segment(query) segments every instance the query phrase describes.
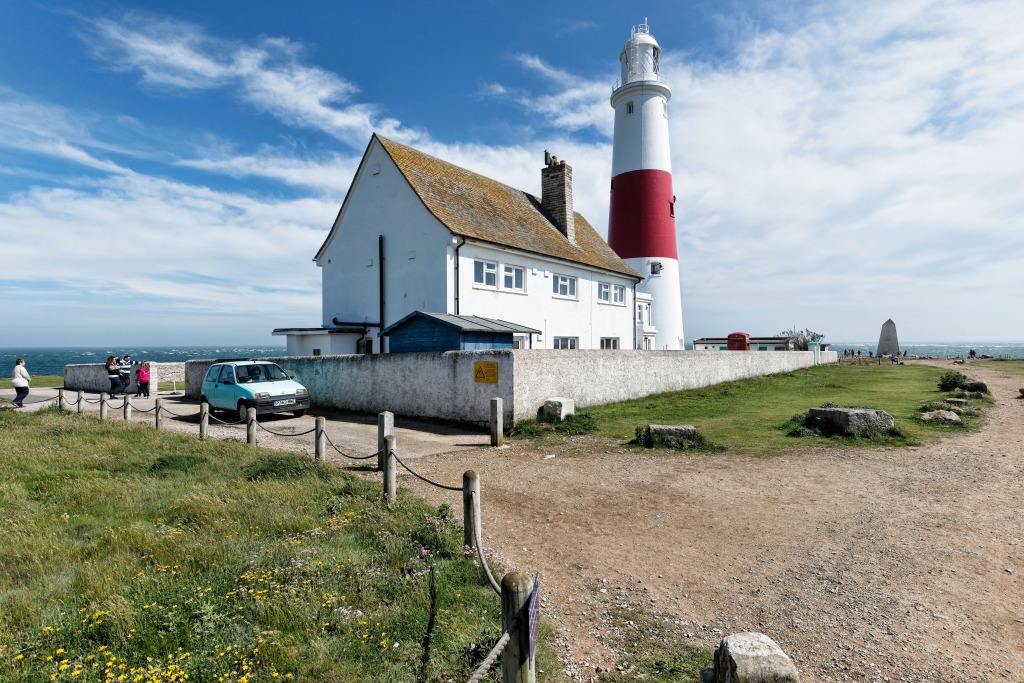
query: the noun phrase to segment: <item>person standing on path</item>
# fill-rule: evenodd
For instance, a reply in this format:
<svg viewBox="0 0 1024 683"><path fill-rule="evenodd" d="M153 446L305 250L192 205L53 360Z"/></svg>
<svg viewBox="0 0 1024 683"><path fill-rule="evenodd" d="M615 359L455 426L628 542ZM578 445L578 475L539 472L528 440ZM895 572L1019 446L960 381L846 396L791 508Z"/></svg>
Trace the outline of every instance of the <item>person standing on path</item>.
<svg viewBox="0 0 1024 683"><path fill-rule="evenodd" d="M124 385L120 377L120 369L116 356L109 356L106 362L106 368L108 379L110 382L110 398L116 397L118 392L123 390Z"/></svg>
<svg viewBox="0 0 1024 683"><path fill-rule="evenodd" d="M31 377L25 367L25 362L23 358L17 358L12 375L12 385L16 391L16 395L13 401L15 408L22 408L24 400L29 394L29 384Z"/></svg>
<svg viewBox="0 0 1024 683"><path fill-rule="evenodd" d="M128 393L127 390L131 382L131 376L132 362L129 354L124 354L123 359L118 362L120 379L123 385L124 393Z"/></svg>
<svg viewBox="0 0 1024 683"><path fill-rule="evenodd" d="M137 395L141 397L149 398L150 382L150 370L148 362L143 361L143 363L137 372L136 377L138 391Z"/></svg>

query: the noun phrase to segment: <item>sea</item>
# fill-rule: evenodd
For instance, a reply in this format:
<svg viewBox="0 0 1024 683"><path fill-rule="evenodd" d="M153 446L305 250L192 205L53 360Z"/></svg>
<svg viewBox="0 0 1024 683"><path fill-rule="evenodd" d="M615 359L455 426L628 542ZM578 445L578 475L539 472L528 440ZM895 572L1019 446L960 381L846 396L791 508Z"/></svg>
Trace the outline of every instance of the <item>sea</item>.
<svg viewBox="0 0 1024 683"><path fill-rule="evenodd" d="M7 374L14 365L17 358L24 358L26 368L30 374L42 376L64 375L64 365L104 363L109 356L122 357L128 353L134 361L171 362L183 362L194 359L240 358L260 358L286 356L285 346L243 346L222 345L218 346L177 346L157 347L151 346L129 347L52 347L30 348L0 348L0 371Z"/></svg>
<svg viewBox="0 0 1024 683"><path fill-rule="evenodd" d="M1024 342L1003 342L981 341L959 342L901 342L899 344L900 351L906 351L908 356L943 358L967 357L970 351L974 350L978 356L986 355L995 358L1024 358ZM863 357L875 352L878 346L877 342L832 342L826 339L830 350L838 352L841 356L844 350L860 351Z"/></svg>
<svg viewBox="0 0 1024 683"><path fill-rule="evenodd" d="M120 347L53 347L31 348L0 348L0 372L5 372L14 366L16 358L24 358L29 372L34 375L64 375L64 365L102 363L111 355L121 357L127 353L136 361L171 362L183 362L190 359L251 358L277 357L286 355L286 347L268 346L221 345L217 346ZM966 357L972 348L979 355L986 355L998 358L1024 358L1024 342L909 342L900 344L901 351L905 350L911 356L928 356L937 358ZM830 349L842 354L845 349L861 352L863 357L876 350L878 342L828 342Z"/></svg>

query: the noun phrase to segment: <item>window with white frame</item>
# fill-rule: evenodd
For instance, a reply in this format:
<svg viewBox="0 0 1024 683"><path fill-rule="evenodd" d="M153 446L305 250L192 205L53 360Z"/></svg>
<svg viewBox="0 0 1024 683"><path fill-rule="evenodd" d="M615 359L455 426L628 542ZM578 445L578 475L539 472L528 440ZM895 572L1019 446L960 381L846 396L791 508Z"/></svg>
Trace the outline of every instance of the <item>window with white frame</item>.
<svg viewBox="0 0 1024 683"><path fill-rule="evenodd" d="M553 343L554 343L553 349L568 350L573 350L578 348L578 337L554 337Z"/></svg>
<svg viewBox="0 0 1024 683"><path fill-rule="evenodd" d="M625 304L625 287L621 285L614 285L612 288L612 302L616 304Z"/></svg>
<svg viewBox="0 0 1024 683"><path fill-rule="evenodd" d="M611 287L610 283L600 282L598 284L597 295L598 301L608 303L611 299Z"/></svg>
<svg viewBox="0 0 1024 683"><path fill-rule="evenodd" d="M553 292L556 296L572 298L576 298L576 278L571 276L561 275L555 274L552 279L553 281Z"/></svg>
<svg viewBox="0 0 1024 683"><path fill-rule="evenodd" d="M523 267L506 264L503 267L503 289L517 291L525 291L525 268Z"/></svg>
<svg viewBox="0 0 1024 683"><path fill-rule="evenodd" d="M644 315L645 309L645 304L637 304L637 323L642 325L645 321L645 317Z"/></svg>
<svg viewBox="0 0 1024 683"><path fill-rule="evenodd" d="M474 260L474 283L486 287L497 288L497 265L495 262L480 260Z"/></svg>
<svg viewBox="0 0 1024 683"><path fill-rule="evenodd" d="M604 337L600 339L600 349L619 349L619 338Z"/></svg>

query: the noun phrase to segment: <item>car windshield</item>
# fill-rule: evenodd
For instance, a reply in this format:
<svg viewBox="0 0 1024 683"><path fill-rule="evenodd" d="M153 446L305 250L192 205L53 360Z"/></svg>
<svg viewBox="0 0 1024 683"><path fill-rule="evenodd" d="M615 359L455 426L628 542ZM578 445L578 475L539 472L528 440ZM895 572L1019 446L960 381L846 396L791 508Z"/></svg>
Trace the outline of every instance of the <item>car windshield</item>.
<svg viewBox="0 0 1024 683"><path fill-rule="evenodd" d="M239 383L263 382L290 379L283 369L272 363L261 363L257 364L236 366L235 370L237 377Z"/></svg>

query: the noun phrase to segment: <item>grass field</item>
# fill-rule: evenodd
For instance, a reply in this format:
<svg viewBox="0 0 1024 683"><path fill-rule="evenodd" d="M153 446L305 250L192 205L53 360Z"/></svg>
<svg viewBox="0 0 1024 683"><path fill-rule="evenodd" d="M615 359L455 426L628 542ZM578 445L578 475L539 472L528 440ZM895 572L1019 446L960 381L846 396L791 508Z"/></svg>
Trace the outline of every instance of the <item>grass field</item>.
<svg viewBox="0 0 1024 683"><path fill-rule="evenodd" d="M1004 372L1009 374L1024 375L1024 359L987 359L985 360L971 361L971 365L976 365L987 368Z"/></svg>
<svg viewBox="0 0 1024 683"><path fill-rule="evenodd" d="M500 601L473 562L463 558L461 511L432 507L402 492L396 504L382 504L379 486L334 467L233 442L205 441L118 422L102 422L49 409L35 413L0 411L0 534L0 681L254 682L296 680L337 681L465 681L500 636ZM543 680L561 680L549 640L552 634L543 627L537 667L547 672Z"/></svg>
<svg viewBox="0 0 1024 683"><path fill-rule="evenodd" d="M922 405L941 400L947 394L938 391L937 382L943 370L925 365L888 365L843 363L721 384L701 389L669 393L580 410L593 418L595 434L622 442L634 439L636 427L651 424L693 424L710 443L731 452L760 455L778 454L809 445L911 445L942 432L974 428L981 416L965 416L963 425L925 423L917 418ZM855 439L787 436L785 426L791 417L827 402L843 407L867 407L885 410L895 418L900 435L880 442L866 442Z"/></svg>
<svg viewBox="0 0 1024 683"><path fill-rule="evenodd" d="M64 380L64 376L33 376L31 383L31 387L41 388L44 387L59 387L63 386ZM0 379L0 389L12 389L11 378Z"/></svg>

